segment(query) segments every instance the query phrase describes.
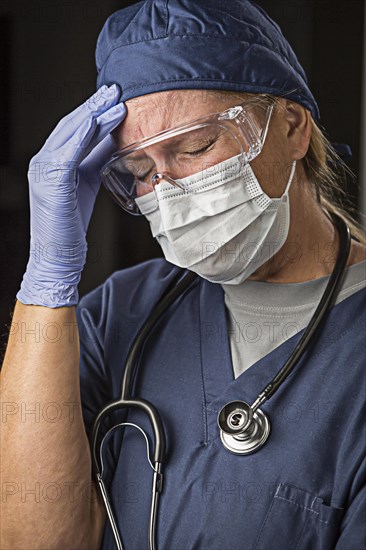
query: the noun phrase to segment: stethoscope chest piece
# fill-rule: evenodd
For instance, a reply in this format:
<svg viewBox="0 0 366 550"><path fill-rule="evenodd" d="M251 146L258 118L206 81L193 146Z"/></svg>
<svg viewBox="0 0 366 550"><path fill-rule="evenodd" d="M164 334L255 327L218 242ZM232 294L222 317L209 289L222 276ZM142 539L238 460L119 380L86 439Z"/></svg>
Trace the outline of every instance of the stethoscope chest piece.
<svg viewBox="0 0 366 550"><path fill-rule="evenodd" d="M265 414L259 409L254 412L248 403L241 401L233 401L224 406L218 414L218 424L220 431L220 438L225 448L229 451L235 454L243 455L252 453L256 451L264 444L268 437L270 432L270 425L269 420Z"/></svg>

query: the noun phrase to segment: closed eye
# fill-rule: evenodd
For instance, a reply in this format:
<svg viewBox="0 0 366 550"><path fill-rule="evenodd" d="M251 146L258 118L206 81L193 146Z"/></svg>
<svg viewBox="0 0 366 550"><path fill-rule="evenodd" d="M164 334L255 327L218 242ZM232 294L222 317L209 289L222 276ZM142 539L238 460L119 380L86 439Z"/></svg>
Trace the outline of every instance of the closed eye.
<svg viewBox="0 0 366 550"><path fill-rule="evenodd" d="M214 142L212 141L200 149L193 151L187 151L183 153L186 154L193 156L196 156L204 152L208 151L211 146Z"/></svg>

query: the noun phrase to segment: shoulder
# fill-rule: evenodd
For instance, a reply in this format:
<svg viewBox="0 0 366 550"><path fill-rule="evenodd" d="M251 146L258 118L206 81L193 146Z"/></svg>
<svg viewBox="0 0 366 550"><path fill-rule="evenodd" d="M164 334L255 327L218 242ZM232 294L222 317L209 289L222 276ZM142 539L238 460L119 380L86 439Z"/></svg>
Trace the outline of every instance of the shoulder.
<svg viewBox="0 0 366 550"><path fill-rule="evenodd" d="M83 353L92 354L99 357L99 364L103 363L106 352L121 354L128 347L145 320L149 317L162 296L183 270L171 264L164 259L153 259L122 270L115 271L100 285L80 299L76 309L77 324L80 342ZM115 349L118 345L118 353Z"/></svg>
<svg viewBox="0 0 366 550"><path fill-rule="evenodd" d="M79 302L78 309L85 307L92 307L96 304L102 305L109 304L111 302L115 305L125 306L130 305L138 309L143 303L146 307L146 300L157 298L182 270L172 264L161 258L146 261L131 267L115 271L100 285L82 297Z"/></svg>

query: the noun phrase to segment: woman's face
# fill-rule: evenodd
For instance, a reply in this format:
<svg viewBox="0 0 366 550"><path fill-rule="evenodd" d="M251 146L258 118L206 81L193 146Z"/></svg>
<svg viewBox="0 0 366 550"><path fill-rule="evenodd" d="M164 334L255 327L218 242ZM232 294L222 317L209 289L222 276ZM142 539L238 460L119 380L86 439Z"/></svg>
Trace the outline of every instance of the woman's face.
<svg viewBox="0 0 366 550"><path fill-rule="evenodd" d="M217 91L201 90L178 90L155 93L143 96L126 101L127 117L113 133L119 149L169 128L172 128L195 119L219 112L243 102L238 97ZM157 172L161 172L175 179L183 178L218 163L239 153L238 142L224 131L208 127L160 142L126 157L127 168L137 176L143 175L144 181L151 181L151 176ZM288 173L280 175L291 162L287 157L281 127L278 123L279 116L274 113L271 119L266 141L261 154L250 163L264 191L271 197L281 196ZM142 195L152 191L152 185L141 185L138 194Z"/></svg>

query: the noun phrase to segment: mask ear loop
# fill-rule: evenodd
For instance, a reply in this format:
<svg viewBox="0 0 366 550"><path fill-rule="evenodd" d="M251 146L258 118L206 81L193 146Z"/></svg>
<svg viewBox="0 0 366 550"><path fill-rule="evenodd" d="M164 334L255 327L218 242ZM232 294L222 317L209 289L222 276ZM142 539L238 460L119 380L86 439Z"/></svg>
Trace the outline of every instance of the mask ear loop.
<svg viewBox="0 0 366 550"><path fill-rule="evenodd" d="M289 179L284 192L283 195L286 196L289 190L289 189L294 177L296 168L296 160L294 160L292 164L291 170L290 174Z"/></svg>

